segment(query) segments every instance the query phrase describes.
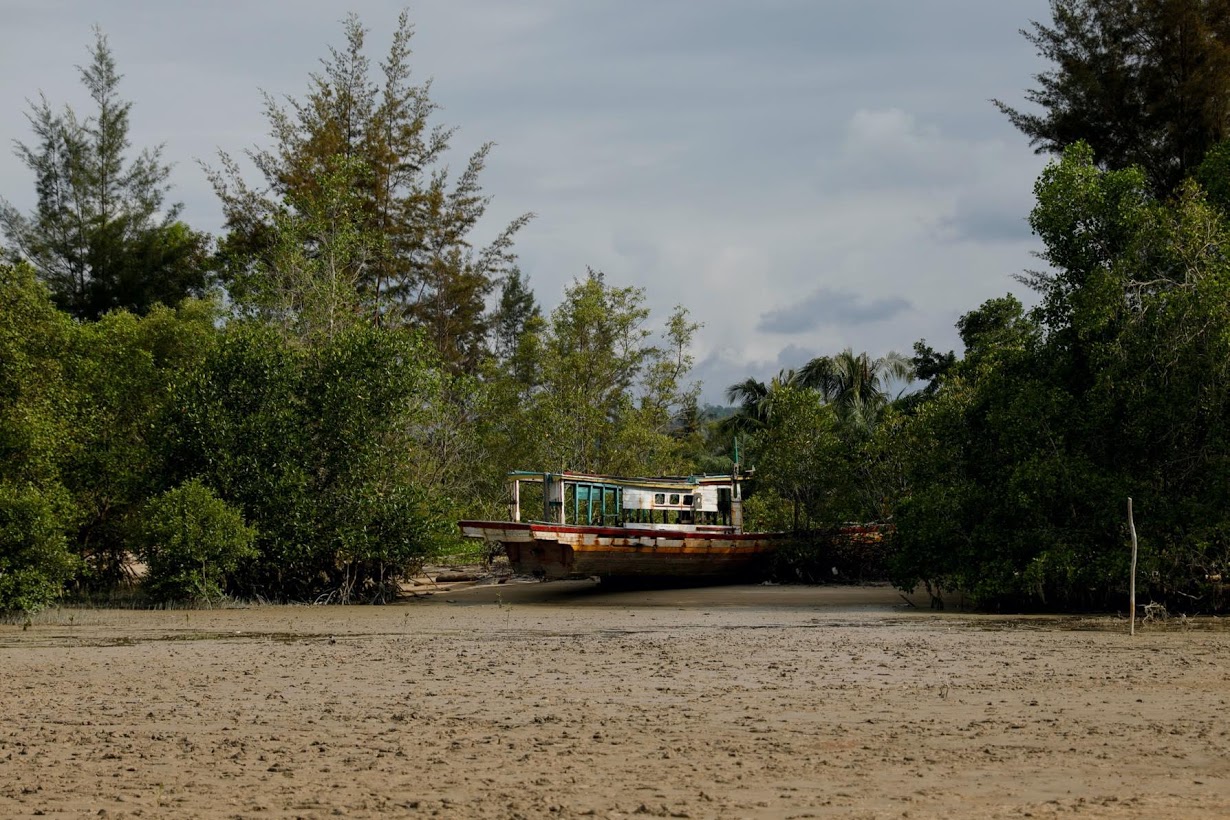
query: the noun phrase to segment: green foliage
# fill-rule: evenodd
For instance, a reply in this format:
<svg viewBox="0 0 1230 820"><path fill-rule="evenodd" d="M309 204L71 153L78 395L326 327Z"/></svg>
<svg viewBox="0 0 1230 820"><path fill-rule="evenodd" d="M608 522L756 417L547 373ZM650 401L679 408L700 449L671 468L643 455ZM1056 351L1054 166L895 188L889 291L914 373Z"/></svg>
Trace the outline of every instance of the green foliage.
<svg viewBox="0 0 1230 820"><path fill-rule="evenodd" d="M413 29L405 12L400 17L377 82L364 49L367 31L353 14L344 20L345 47L331 50L304 98L284 105L267 95L266 107L273 147L251 153L272 200L245 183L238 164L223 153L220 168L209 175L222 203L229 230L221 252L224 278L250 291L253 277L272 276L275 281L256 290L294 286L299 269L307 271L309 284L342 283L376 325L419 327L450 370L476 373L485 352L489 327L485 300L514 264L512 237L531 219L529 213L516 218L488 244L476 250L475 233L490 201L479 185L491 144L481 146L452 181L444 162L454 130L431 124L438 107L430 97L429 83L413 85L409 57ZM327 215L338 217L317 230Z"/></svg>
<svg viewBox="0 0 1230 820"><path fill-rule="evenodd" d="M918 406L903 427L909 488L898 511L902 547L896 567L898 584L928 583L933 590L960 589L982 604L1104 606L1116 601L1128 581L1124 499L1135 498L1147 594L1171 603L1212 602L1212 581L1230 563L1225 500L1229 488L1230 442L1224 431L1230 406L1230 267L1226 262L1230 232L1223 216L1189 183L1168 203L1157 202L1139 171L1099 171L1087 146L1077 145L1040 177L1031 224L1045 243L1049 271L1029 278L1042 300L1028 317L1014 298L992 300L957 325L968 348L932 398Z"/></svg>
<svg viewBox="0 0 1230 820"><path fill-rule="evenodd" d="M748 523L753 526L762 515L767 528L799 530L811 528L819 521L832 520L835 496L843 485L844 445L838 434L839 422L835 407L825 403L817 392L804 388L785 386L775 392L772 417L751 444L756 454L757 492L779 500L779 505L770 505L767 498L751 507ZM782 520L781 508L783 504L789 508L789 520Z"/></svg>
<svg viewBox="0 0 1230 820"><path fill-rule="evenodd" d="M161 486L160 431L156 422L164 411L172 386L201 362L216 338L216 305L189 299L173 310L159 305L143 318L124 311L112 312L96 322L78 326L63 362L74 396L74 436L78 446L60 454L60 478L73 496L76 515L75 543L85 562L87 586L103 588L126 578L130 521L147 498Z"/></svg>
<svg viewBox="0 0 1230 820"><path fill-rule="evenodd" d="M907 383L915 377L911 361L892 351L874 360L865 352L857 354L848 348L835 356L823 356L812 359L800 371L783 370L767 384L751 378L727 388L727 400L738 403L739 411L724 424L728 434L753 433L771 424L777 396L784 390L802 389L814 391L822 401L832 406L845 434L850 437L868 436L873 432L880 416L890 402L889 388L895 383Z"/></svg>
<svg viewBox="0 0 1230 820"><path fill-rule="evenodd" d="M624 475L655 474L681 471L681 440L675 436L677 421L694 401L700 386L686 382L692 363L690 345L696 326L679 307L666 322L660 343L655 344L646 323L650 314L641 288L608 286L602 274L591 270L584 280L575 281L539 336L523 344L522 351L536 355L534 383L505 394L521 404L505 410L514 421L505 434L518 437L504 451L513 455L515 466L533 464L550 471L566 470Z"/></svg>
<svg viewBox="0 0 1230 820"><path fill-rule="evenodd" d="M756 433L770 423L773 417L776 398L782 390L800 385L796 371L792 370L782 370L767 383L749 377L743 381L729 386L726 391L726 400L736 405L736 411L724 419L722 426L724 434L730 437Z"/></svg>
<svg viewBox="0 0 1230 820"><path fill-rule="evenodd" d="M34 612L54 601L76 568L76 561L68 546L64 533L65 525L64 516L65 500L62 493L41 491L29 486L0 479L0 613Z"/></svg>
<svg viewBox="0 0 1230 820"><path fill-rule="evenodd" d="M143 583L155 599L161 601L215 601L223 596L226 576L234 572L243 560L255 557L254 543L256 531L244 524L242 515L223 501L198 480L192 479L150 500L143 508L139 525L137 543L140 555L147 565L147 573Z"/></svg>
<svg viewBox="0 0 1230 820"><path fill-rule="evenodd" d="M925 339L915 342L914 347L915 356L909 361L916 378L927 383L915 394L919 399L933 396L946 376L956 363L956 356L953 351L943 354L927 345ZM910 405L916 401L911 400Z"/></svg>
<svg viewBox="0 0 1230 820"><path fill-rule="evenodd" d="M896 446L901 419L889 400L888 389L893 381L907 381L914 375L909 362L894 352L876 359L846 350L836 356L815 358L799 371L783 371L766 385L753 379L730 386L727 399L741 402L736 413L718 426L727 434L742 435L745 465L754 466L758 477L746 507L748 526L754 529L791 530L828 528L844 521L884 521L892 518L894 504L902 492L903 469ZM810 546L802 546L798 555L819 554ZM811 574L798 566L787 575Z"/></svg>
<svg viewBox="0 0 1230 820"><path fill-rule="evenodd" d="M71 320L51 305L46 288L36 280L33 269L24 263L13 266L0 264L0 612L33 612L54 600L77 567L65 535L73 520L73 504L60 479L62 458L80 451L74 423L75 397L64 372L63 360L73 346L75 329Z"/></svg>
<svg viewBox="0 0 1230 820"><path fill-rule="evenodd" d="M30 262L48 285L57 304L78 318L95 318L118 307L144 313L158 303L172 305L189 295L201 295L209 285L208 236L194 232L177 219L181 206L165 204L170 168L161 162L161 149L147 150L128 162L130 104L117 96L120 77L105 37L96 29L90 64L80 69L81 80L96 106L93 115L81 119L70 107L57 113L43 97L28 115L37 139L35 145L17 144L17 154L34 174L38 197L35 210L27 217L5 202L0 202L0 225L17 256Z"/></svg>
<svg viewBox="0 0 1230 820"><path fill-rule="evenodd" d="M672 425L671 434L678 444L681 457L690 474L729 474L734 467L731 455L732 441L720 423L724 409L707 405L702 408L696 400L685 400Z"/></svg>
<svg viewBox="0 0 1230 820"><path fill-rule="evenodd" d="M813 388L828 402L833 405L842 424L851 433L868 434L873 430L880 415L889 403L889 389L893 382L906 383L915 377L909 361L894 351L874 360L866 353L855 354L849 347L840 353L832 357L819 357L808 362L798 373L798 383L803 386Z"/></svg>
<svg viewBox="0 0 1230 820"><path fill-rule="evenodd" d="M236 585L245 594L301 600L324 596L343 601L389 596L407 566L428 551L441 527L439 498L427 497L417 476L417 453L435 420L421 408L434 406L442 386L422 344L414 334L361 325L347 329L310 347L299 346L267 326L236 321L227 327L220 342L193 376L178 387L166 417L170 475L199 475L259 530L258 556L247 564Z"/></svg>
<svg viewBox="0 0 1230 820"><path fill-rule="evenodd" d="M0 263L0 479L49 487L59 481L59 459L75 451L73 416L74 396L64 374L64 361L75 340L76 329L72 321L51 304L46 287L37 281L33 269L26 264L8 265Z"/></svg>
<svg viewBox="0 0 1230 820"><path fill-rule="evenodd" d="M509 272L501 284L499 304L492 321L492 351L498 361L513 363L523 338L534 324L541 321L541 312L528 282L519 269L514 267Z"/></svg>
<svg viewBox="0 0 1230 820"><path fill-rule="evenodd" d="M37 282L29 265L0 266L0 448L0 479L28 484L64 499L60 521L70 531L72 547L84 558L82 582L95 587L113 584L124 578L130 516L158 486L161 472L155 421L163 411L170 385L202 359L215 335L216 305L187 299L175 310L158 306L142 319L124 311L112 312L96 323L77 324L52 306L46 288Z"/></svg>
<svg viewBox="0 0 1230 820"><path fill-rule="evenodd" d="M1223 140L1208 151L1193 177L1205 192L1210 204L1216 207L1225 215L1230 215L1230 140Z"/></svg>
<svg viewBox="0 0 1230 820"><path fill-rule="evenodd" d="M302 339L325 338L365 320L359 292L362 272L384 253L385 237L364 229L361 223L361 184L371 175L361 160L339 156L331 157L314 182L312 198L300 197L293 208L282 207L270 214L270 223L264 228L270 244L265 254L233 274L229 291L239 314L281 326L285 332Z"/></svg>
<svg viewBox="0 0 1230 820"><path fill-rule="evenodd" d="M846 443L845 456L844 521L892 523L899 501L908 490L906 467L909 454L905 449L904 431L908 422L909 402L899 399L880 413L876 426L869 436L843 436Z"/></svg>
<svg viewBox="0 0 1230 820"><path fill-rule="evenodd" d="M1230 134L1230 102L1225 91L1230 85L1230 6L1206 0L1051 0L1052 26L1036 23L1024 35L1053 67L1035 76L1038 87L1027 92L1027 100L1043 109L1040 113L1024 113L996 100L996 104L1041 152L1058 153L1081 140L1090 145L1106 169L1141 168L1154 195L1169 196L1199 166L1209 149Z"/></svg>
<svg viewBox="0 0 1230 820"><path fill-rule="evenodd" d="M131 538L146 500L197 475L261 527L260 551L235 574L234 588L256 596L304 598L330 592L342 599L387 597L405 566L433 545L460 466L473 452L456 444L466 430L448 410L444 380L417 339L408 333L341 324L300 341L273 327L239 321L219 331L216 305L188 300L174 310L158 307L142 319L121 310L92 323L76 324L54 309L28 266L0 267L4 324L0 331L0 425L1 481L29 484L64 501L55 520L71 535L70 544L85 560L79 580L86 588L106 588L126 578ZM170 591L185 578L175 565L157 582ZM213 594L216 577L206 573L196 594Z"/></svg>

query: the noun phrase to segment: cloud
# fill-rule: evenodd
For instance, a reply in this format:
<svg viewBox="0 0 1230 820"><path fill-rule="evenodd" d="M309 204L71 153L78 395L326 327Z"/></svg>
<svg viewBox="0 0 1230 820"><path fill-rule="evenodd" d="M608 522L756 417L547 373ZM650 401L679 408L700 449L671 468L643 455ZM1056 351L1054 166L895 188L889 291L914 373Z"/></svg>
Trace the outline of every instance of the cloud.
<svg viewBox="0 0 1230 820"><path fill-rule="evenodd" d="M912 304L908 300L898 296L867 299L850 292L821 287L808 296L791 304L765 312L761 316L756 329L763 331L782 334L800 333L819 329L823 324L850 325L887 320L911 308Z"/></svg>
<svg viewBox="0 0 1230 820"><path fill-rule="evenodd" d="M809 361L817 357L819 353L807 348L792 343L780 350L776 359L776 364L779 371L800 368Z"/></svg>
<svg viewBox="0 0 1230 820"><path fill-rule="evenodd" d="M1034 202L1029 190L1022 187L1008 184L1009 174L989 172L981 177L976 185L961 189L949 211L936 222L937 238L948 241L999 242L1016 242L1028 240L1033 234L1028 219Z"/></svg>
<svg viewBox="0 0 1230 820"><path fill-rule="evenodd" d="M694 350L707 401L749 375L761 379L847 346L879 355L923 337L945 349L958 345L954 318L1007 289L1028 296L1009 276L1036 264L1026 223L1032 184L1044 162L987 99L1015 100L1043 66L1017 30L1031 19L1048 19L1049 0L989 4L984 0L782 0L698 3L543 0L427 0L412 7L415 81L433 78L432 96L443 107L436 122L458 128L448 160L455 173L484 141L496 141L481 185L495 199L473 238L481 245L527 209L539 216L517 236L516 249L545 312L557 306L566 285L592 265L617 285L643 287L655 323L681 303L701 323ZM24 100L44 90L50 100L90 108L73 66L84 61L93 19L109 34L131 100L133 149L164 142L173 171L171 201L184 201L183 219L199 230L221 230L221 208L194 159L270 143L259 90L300 97L328 44L341 45L341 10L324 0L285 4L217 0L213 4L9 0L0 39L0 106L15 114L0 123L0 144L30 139ZM369 57L381 59L402 2L355 0L350 5L370 28ZM0 195L24 210L34 205L33 177L6 148L0 151Z"/></svg>
<svg viewBox="0 0 1230 820"><path fill-rule="evenodd" d="M938 226L941 237L959 241L1019 241L1028 239L1032 234L1028 219L1030 204L1017 197L989 196L976 194L958 197L951 214L941 219Z"/></svg>
<svg viewBox="0 0 1230 820"><path fill-rule="evenodd" d="M627 259L629 263L641 269L652 271L657 268L660 260L660 253L655 244L642 236L632 232L617 232L611 239L611 249L622 258Z"/></svg>
<svg viewBox="0 0 1230 820"><path fill-rule="evenodd" d="M839 153L830 174L832 180L841 184L865 189L871 186L895 188L925 186L949 186L968 179L973 172L970 166L970 146L963 141L944 136L936 125L918 122L914 115L899 108L875 109L862 108L854 112L849 119Z"/></svg>
<svg viewBox="0 0 1230 820"><path fill-rule="evenodd" d="M725 404L725 390L731 385L742 382L749 377L766 380L785 370L796 370L820 354L815 350L790 343L769 358L747 361L734 350L728 348L715 350L696 365L691 375L704 384L703 399L706 403Z"/></svg>

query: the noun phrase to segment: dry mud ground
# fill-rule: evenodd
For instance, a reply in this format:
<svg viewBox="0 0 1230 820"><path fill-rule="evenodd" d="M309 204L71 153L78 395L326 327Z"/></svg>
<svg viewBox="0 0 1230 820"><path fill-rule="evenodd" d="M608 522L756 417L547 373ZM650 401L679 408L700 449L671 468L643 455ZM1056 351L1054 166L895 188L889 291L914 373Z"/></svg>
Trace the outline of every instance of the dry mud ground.
<svg viewBox="0 0 1230 820"><path fill-rule="evenodd" d="M57 610L28 626L0 625L0 817L546 817L657 815L681 817L1230 817L1230 633L1219 622L1147 628L1133 640L1115 619L1003 618L911 610L889 589L762 587L610 593L587 583L476 587L385 607L266 607L217 611Z"/></svg>

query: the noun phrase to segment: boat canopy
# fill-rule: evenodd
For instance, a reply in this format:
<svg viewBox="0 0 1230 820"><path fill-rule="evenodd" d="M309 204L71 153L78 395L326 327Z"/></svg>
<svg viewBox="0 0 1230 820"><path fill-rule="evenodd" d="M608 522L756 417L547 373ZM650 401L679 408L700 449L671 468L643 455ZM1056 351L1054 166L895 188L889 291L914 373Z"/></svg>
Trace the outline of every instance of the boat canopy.
<svg viewBox="0 0 1230 820"><path fill-rule="evenodd" d="M709 524L741 527L741 508L738 476L732 475L712 475L627 478L592 474L515 471L508 474L512 492L512 521L521 521L521 490L523 484L542 486L543 522L563 524L620 526L675 525Z"/></svg>

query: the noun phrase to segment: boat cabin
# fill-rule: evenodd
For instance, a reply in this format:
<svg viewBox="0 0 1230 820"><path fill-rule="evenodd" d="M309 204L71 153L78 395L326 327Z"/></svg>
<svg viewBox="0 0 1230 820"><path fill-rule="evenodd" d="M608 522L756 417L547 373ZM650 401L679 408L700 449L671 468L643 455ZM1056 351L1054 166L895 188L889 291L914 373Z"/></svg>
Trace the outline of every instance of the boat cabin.
<svg viewBox="0 0 1230 820"><path fill-rule="evenodd" d="M621 478L571 473L543 473L518 471L509 474L511 494L511 521L521 522L523 497L528 509L538 510L541 502L542 523L579 526L617 527L682 531L715 531L737 533L742 531L742 509L738 478L732 475L646 478Z"/></svg>

